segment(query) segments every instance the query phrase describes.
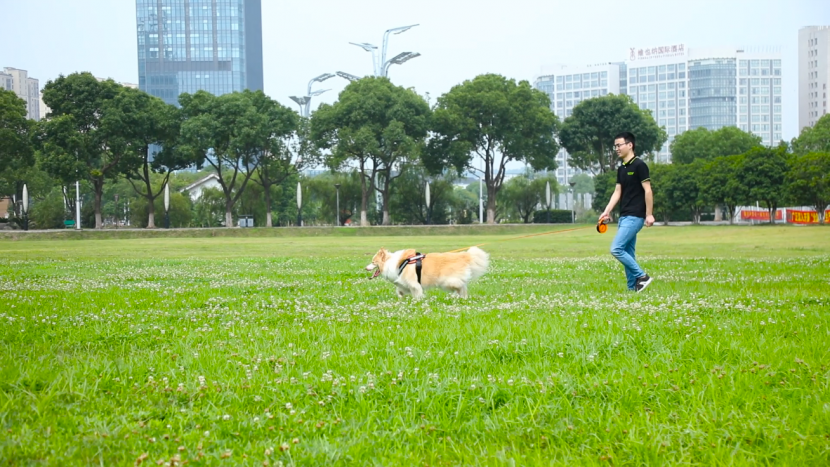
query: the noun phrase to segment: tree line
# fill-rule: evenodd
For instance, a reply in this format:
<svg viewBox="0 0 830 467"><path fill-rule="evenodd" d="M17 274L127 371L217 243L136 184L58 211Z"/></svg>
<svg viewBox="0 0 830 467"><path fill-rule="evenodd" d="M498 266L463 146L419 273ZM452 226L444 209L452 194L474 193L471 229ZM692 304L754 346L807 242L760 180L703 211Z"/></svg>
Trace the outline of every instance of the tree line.
<svg viewBox="0 0 830 467"><path fill-rule="evenodd" d="M455 186L463 173L481 179L487 222L531 222L545 206L545 184L549 182L554 195L562 191L552 174L560 148L569 151L572 166L596 175L592 189L596 203L605 202L617 162L613 147L613 135L626 130L637 134L637 154L648 159L666 143L667 135L648 111L640 109L628 96L609 95L583 101L561 122L551 110L548 96L527 83L488 73L456 85L432 106L413 90L394 85L386 78L368 77L349 83L333 104L322 104L307 120L259 91L246 91L216 96L203 91L181 95L176 107L138 90L99 80L88 73L76 73L47 82L42 98L52 112L38 123L25 119L25 103L11 91L0 91L0 196L21 197L23 183L27 183L39 227L55 226L75 212L74 182L82 181L84 224L102 228L107 219L155 228L165 184L172 188L170 215L173 226L233 226L235 216L253 215L259 226L290 225L300 214L305 222L324 224L354 222L361 225L471 222L478 214L478 182L461 189ZM665 217L684 209L696 213L708 206L759 200L771 203L811 198L811 205L826 199L827 121L823 120L791 144L775 148L760 147L760 139L734 128L708 132L696 129L678 136L671 144L676 164L652 167L656 212ZM180 190L207 174L215 175L219 189L206 190L195 203ZM507 180L507 164L518 161L525 164L528 173ZM778 191L757 188L785 174ZM303 175L303 170L325 166L327 172L314 178ZM21 216L19 203L12 207L16 218ZM423 193L430 182L430 205ZM298 181L302 208L296 206Z"/></svg>

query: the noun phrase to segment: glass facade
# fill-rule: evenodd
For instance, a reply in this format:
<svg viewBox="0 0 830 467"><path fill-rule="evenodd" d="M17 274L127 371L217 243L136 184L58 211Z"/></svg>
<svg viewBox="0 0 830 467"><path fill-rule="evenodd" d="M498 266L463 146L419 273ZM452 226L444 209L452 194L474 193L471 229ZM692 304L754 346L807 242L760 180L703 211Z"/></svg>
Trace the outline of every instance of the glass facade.
<svg viewBox="0 0 830 467"><path fill-rule="evenodd" d="M178 96L182 93L192 93L200 89L218 95L246 89L263 90L261 0L136 0L139 82L139 88L171 104L178 105Z"/></svg>
<svg viewBox="0 0 830 467"><path fill-rule="evenodd" d="M737 126L736 65L737 60L733 58L726 59L713 59L689 62L689 87L690 103L689 107L691 128L705 128L709 130L716 130L726 126Z"/></svg>
<svg viewBox="0 0 830 467"><path fill-rule="evenodd" d="M782 140L782 114L781 59L758 59L756 60L739 60L737 65L738 83L737 82L739 128L760 136L764 145L774 145Z"/></svg>
<svg viewBox="0 0 830 467"><path fill-rule="evenodd" d="M629 66L627 93L641 109L649 110L657 123L666 129L668 140L656 155L657 162L670 162L671 158L669 150L669 146L675 136L688 129L688 119L687 70L685 61L676 63L655 64L651 66Z"/></svg>

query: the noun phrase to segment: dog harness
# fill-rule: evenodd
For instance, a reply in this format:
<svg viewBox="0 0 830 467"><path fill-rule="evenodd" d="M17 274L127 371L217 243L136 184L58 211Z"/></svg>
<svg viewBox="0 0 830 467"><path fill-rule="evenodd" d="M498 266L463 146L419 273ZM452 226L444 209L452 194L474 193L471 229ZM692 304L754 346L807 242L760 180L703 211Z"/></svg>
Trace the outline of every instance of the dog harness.
<svg viewBox="0 0 830 467"><path fill-rule="evenodd" d="M427 255L421 254L416 252L416 255L405 259L399 267L398 272L399 276L402 274L405 268L409 264L415 264L417 278L419 285L421 282L421 278L422 260Z"/></svg>

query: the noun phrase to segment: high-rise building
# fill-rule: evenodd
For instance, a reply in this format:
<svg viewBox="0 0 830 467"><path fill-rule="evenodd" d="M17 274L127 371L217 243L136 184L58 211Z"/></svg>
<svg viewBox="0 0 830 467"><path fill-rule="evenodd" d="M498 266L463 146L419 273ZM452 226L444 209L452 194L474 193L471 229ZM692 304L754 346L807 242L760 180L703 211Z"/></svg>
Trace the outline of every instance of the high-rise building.
<svg viewBox="0 0 830 467"><path fill-rule="evenodd" d="M626 65L622 63L606 63L581 67L571 67L560 65L543 68L542 73L534 82L534 87L546 93L550 97L552 111L562 120L571 115L574 107L584 100L609 94L618 94L625 93L627 80L626 73ZM557 163L556 178L560 184L566 185L572 176L584 172L570 165L568 153L563 149L557 155L556 159Z"/></svg>
<svg viewBox="0 0 830 467"><path fill-rule="evenodd" d="M41 116L40 109L40 93L39 82L37 79L28 77L28 71L14 68L6 67L0 71L0 88L13 91L22 99L26 102L27 114L27 118L34 120L40 120Z"/></svg>
<svg viewBox="0 0 830 467"><path fill-rule="evenodd" d="M799 66L799 132L804 128L815 124L823 115L827 114L827 100L828 84L830 84L830 26L809 26L799 30L798 46Z"/></svg>
<svg viewBox="0 0 830 467"><path fill-rule="evenodd" d="M263 90L263 74L261 0L136 0L139 82L139 88L177 106L179 94L204 90L218 95L246 89Z"/></svg>
<svg viewBox="0 0 830 467"><path fill-rule="evenodd" d="M676 136L690 129L703 128L714 130L727 126L734 126L761 137L764 145L772 146L782 140L782 87L780 50L773 48L761 48L747 49L731 47L704 49L690 49L684 44L657 47L628 49L628 60L623 64L609 64L607 92L628 94L641 109L649 110L659 126L666 128L668 140L656 154L657 162L671 162L670 145ZM567 83L557 75L547 74L536 79L535 86L550 95L553 109L562 119L570 115L571 106L580 102L563 88ZM579 99L596 97L592 91L587 96L583 91ZM611 82L612 70L618 70L618 75Z"/></svg>

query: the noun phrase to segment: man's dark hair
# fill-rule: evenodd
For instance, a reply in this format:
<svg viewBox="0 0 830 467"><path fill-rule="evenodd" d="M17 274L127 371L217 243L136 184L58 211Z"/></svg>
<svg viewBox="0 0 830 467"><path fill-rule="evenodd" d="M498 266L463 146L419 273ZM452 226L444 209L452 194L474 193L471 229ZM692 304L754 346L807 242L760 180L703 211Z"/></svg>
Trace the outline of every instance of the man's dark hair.
<svg viewBox="0 0 830 467"><path fill-rule="evenodd" d="M635 149L636 145L635 141L635 137L632 133L628 132L622 132L615 136L614 140L622 138L627 143L631 143L632 145L632 150Z"/></svg>

